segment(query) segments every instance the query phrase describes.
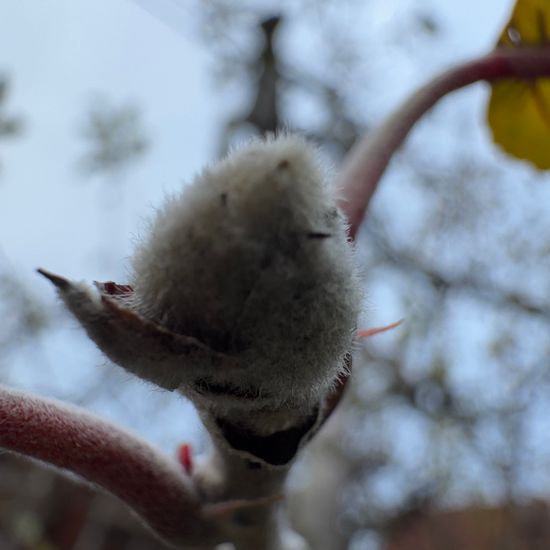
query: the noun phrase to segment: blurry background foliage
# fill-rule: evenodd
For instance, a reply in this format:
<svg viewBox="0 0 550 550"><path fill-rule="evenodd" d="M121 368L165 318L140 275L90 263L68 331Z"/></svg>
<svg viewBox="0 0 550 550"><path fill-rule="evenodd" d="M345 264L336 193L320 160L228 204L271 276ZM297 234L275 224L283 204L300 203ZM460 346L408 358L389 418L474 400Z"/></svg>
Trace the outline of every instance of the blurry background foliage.
<svg viewBox="0 0 550 550"><path fill-rule="evenodd" d="M88 149L81 161L82 169L90 174L106 174L120 176L120 172L130 166L142 156L148 147L148 143L141 125L139 108L132 105L124 105L118 108L110 105L100 97L95 100L84 124L82 134L88 145Z"/></svg>
<svg viewBox="0 0 550 550"><path fill-rule="evenodd" d="M0 139L2 140L14 138L20 134L22 129L22 123L21 119L6 112L6 106L8 93L9 81L7 77L2 75L0 78Z"/></svg>
<svg viewBox="0 0 550 550"><path fill-rule="evenodd" d="M357 250L367 294L362 328L406 318L402 327L357 346L353 380L343 408L306 452L292 475L290 506L294 522L316 549L540 549L550 547L547 498L550 492L550 180L527 165L507 158L490 143L483 115L488 89L480 84L450 97L425 118L393 161L358 237ZM209 152L212 159L247 137L286 128L304 133L318 144L335 166L353 143L419 83L460 56L482 53L494 44L511 8L511 2L493 2L486 10L501 7L492 29L474 27L472 6L423 1L406 3L405 9L381 0L306 0L275 3L227 0L188 3L138 0L140 6L177 31L209 55L210 89L216 89L216 133ZM187 437L199 452L207 443L191 408L179 399L155 390L106 365L41 287L6 254L0 256L0 307L4 318L0 334L1 381L80 403L138 429L169 451ZM137 523L113 501L29 463L3 455L0 464L0 547L24 549L157 548ZM94 253L95 242L81 241L87 280L102 270L111 278L122 278L123 245L138 228L127 221L128 203L140 190L132 183L146 152L155 150L155 136L148 133L149 120L131 97L107 99L98 83L99 98L88 111L84 100L73 137L79 148L63 161L86 169L72 174L75 181L84 176L100 179L96 202L81 185L66 192L99 215L101 254ZM14 75L5 74L0 89L0 155L4 164L0 192L19 183L10 177L8 139L17 144L24 117L26 134L34 131L31 118L12 109L6 90ZM0 246L13 238L8 231L1 236ZM181 113L191 108L182 96ZM150 185L162 185L161 173Z"/></svg>

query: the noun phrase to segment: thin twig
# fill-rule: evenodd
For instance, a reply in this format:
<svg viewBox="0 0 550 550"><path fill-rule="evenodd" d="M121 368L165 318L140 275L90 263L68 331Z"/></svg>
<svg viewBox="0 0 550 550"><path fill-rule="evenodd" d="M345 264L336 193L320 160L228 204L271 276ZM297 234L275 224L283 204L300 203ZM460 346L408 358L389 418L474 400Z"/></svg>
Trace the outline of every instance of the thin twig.
<svg viewBox="0 0 550 550"><path fill-rule="evenodd" d="M360 225L365 216L368 205L391 159L418 120L446 94L479 81L489 82L507 78L524 79L531 79L550 76L550 46L545 45L537 47L507 48L498 48L487 55L449 69L420 88L389 116L381 126L371 132L354 147L343 163L339 177L339 187L341 194L340 206L350 223L350 238L355 239Z"/></svg>

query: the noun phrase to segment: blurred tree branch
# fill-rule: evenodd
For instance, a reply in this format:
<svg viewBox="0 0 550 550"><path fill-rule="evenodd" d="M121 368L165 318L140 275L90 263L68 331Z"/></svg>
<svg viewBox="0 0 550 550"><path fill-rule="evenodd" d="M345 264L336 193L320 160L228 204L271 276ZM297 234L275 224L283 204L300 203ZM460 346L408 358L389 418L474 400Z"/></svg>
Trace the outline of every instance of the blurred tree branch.
<svg viewBox="0 0 550 550"><path fill-rule="evenodd" d="M94 104L83 127L83 135L89 144L89 150L80 161L82 169L91 175L100 174L117 175L146 153L149 143L144 134L138 108L131 105L116 107L108 104L105 99L97 99Z"/></svg>
<svg viewBox="0 0 550 550"><path fill-rule="evenodd" d="M4 112L4 105L7 101L9 89L9 81L7 76L0 76L0 140L11 139L21 134L23 123L21 118L9 115Z"/></svg>

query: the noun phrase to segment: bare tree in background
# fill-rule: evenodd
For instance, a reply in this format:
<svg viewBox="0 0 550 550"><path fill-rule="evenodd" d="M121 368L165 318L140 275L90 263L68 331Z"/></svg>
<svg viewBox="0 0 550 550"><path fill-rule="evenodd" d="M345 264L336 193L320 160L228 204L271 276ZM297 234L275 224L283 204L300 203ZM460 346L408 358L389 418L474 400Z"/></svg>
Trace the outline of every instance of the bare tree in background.
<svg viewBox="0 0 550 550"><path fill-rule="evenodd" d="M90 175L106 176L110 178L118 178L133 164L145 154L150 145L143 129L140 110L134 105L113 106L104 98L99 97L95 99L84 124L82 134L88 145L88 150L80 161L83 170ZM121 185L122 181L113 179L109 185Z"/></svg>
<svg viewBox="0 0 550 550"><path fill-rule="evenodd" d="M0 333L0 378L6 379L8 367L6 359L9 353L25 342L33 338L47 326L47 317L44 313L39 299L31 293L19 279L16 272L5 255L0 240L0 312L4 321ZM6 106L9 96L10 82L9 77L5 75L0 78L0 145L5 140L14 140L21 136L24 125L22 117L8 114ZM2 166L0 162L0 176ZM0 187L0 196L2 191Z"/></svg>
<svg viewBox="0 0 550 550"><path fill-rule="evenodd" d="M4 104L7 102L9 89L9 80L7 76L0 76L0 141L7 139L11 139L20 135L23 127L23 123L21 118L16 116L11 115L4 112L5 110Z"/></svg>

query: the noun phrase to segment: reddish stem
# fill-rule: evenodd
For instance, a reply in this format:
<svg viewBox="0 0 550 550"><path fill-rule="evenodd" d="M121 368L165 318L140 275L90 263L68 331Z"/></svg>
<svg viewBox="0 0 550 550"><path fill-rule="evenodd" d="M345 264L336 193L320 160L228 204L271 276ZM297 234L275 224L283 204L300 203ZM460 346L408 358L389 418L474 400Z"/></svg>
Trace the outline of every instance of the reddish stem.
<svg viewBox="0 0 550 550"><path fill-rule="evenodd" d="M199 537L201 529L204 523L200 521L198 500L190 480L181 470L176 461L171 461L144 441L116 426L74 407L0 386L0 446L5 448L71 471L104 488L119 498L140 515L155 531L168 540Z"/></svg>
<svg viewBox="0 0 550 550"><path fill-rule="evenodd" d="M417 121L439 100L450 92L481 80L489 82L505 78L530 79L550 76L550 46L543 45L538 47L499 48L485 56L457 66L446 71L420 88L399 107L381 126L370 133L354 147L344 162L339 177L339 186L342 191L340 205L350 224L350 237L354 240L369 203L383 174L391 159Z"/></svg>

